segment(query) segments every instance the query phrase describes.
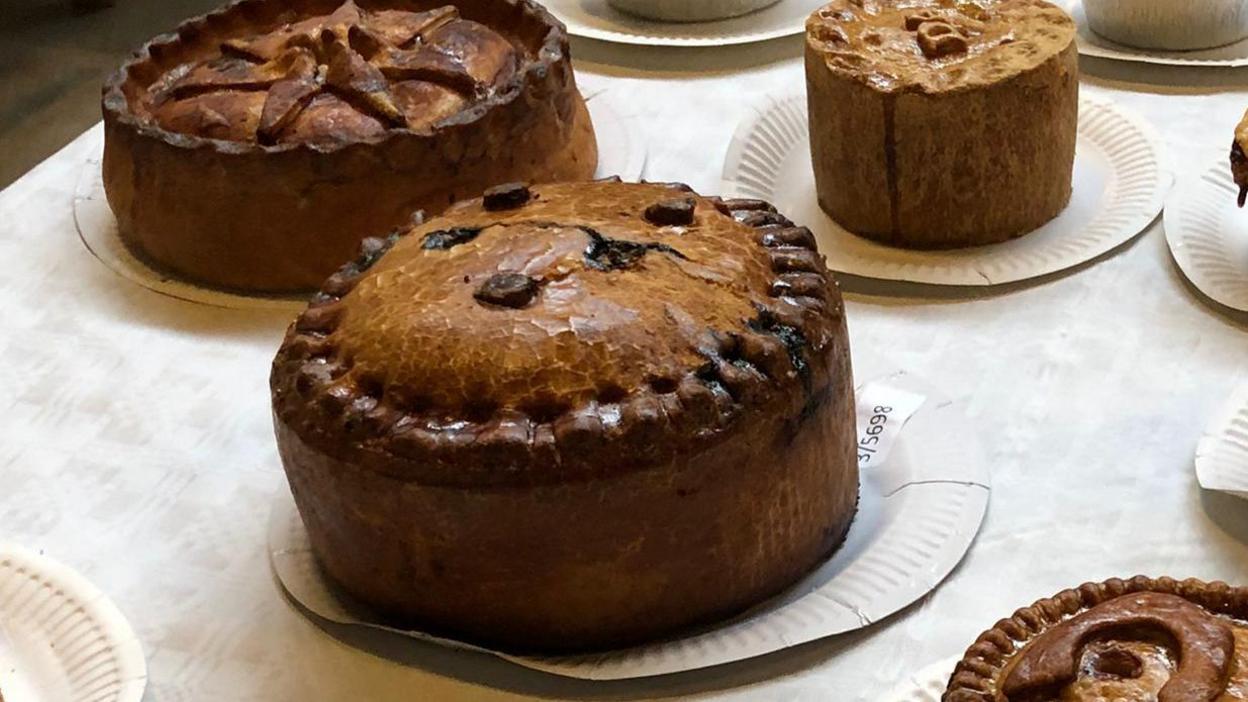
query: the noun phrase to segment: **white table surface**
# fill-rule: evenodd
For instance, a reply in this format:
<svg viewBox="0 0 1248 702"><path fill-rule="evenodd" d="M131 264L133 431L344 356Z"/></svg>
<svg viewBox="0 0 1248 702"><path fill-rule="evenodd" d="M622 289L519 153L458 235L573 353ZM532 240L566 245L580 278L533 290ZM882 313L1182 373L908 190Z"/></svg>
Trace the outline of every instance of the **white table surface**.
<svg viewBox="0 0 1248 702"><path fill-rule="evenodd" d="M980 631L1020 606L1082 581L1141 572L1248 582L1248 503L1199 490L1191 467L1194 448L1205 423L1246 372L1248 318L1214 309L1186 284L1169 258L1159 221L1134 243L1081 270L1004 291L938 293L858 280L845 281L855 356L885 356L964 399L993 465L995 489L984 529L963 564L937 592L902 613L866 630L739 664L663 678L602 684L567 680L525 670L491 658L412 643L354 648L351 633L317 627L283 598L266 562L264 536L271 495L285 487L271 437L266 373L288 315L207 308L155 295L106 270L78 243L70 200L89 144L79 138L0 194L0 537L40 549L78 569L115 599L145 643L151 674L147 701L637 699L672 697L737 700L868 700L917 667L962 651ZM706 192L716 188L726 146L738 122L763 93L801 88L800 39L719 50L641 50L576 40L573 48L586 92L603 87L649 142L648 179L683 180ZM1084 90L1143 112L1163 133L1179 178L1225 156L1233 126L1248 103L1248 72L1129 66L1084 58Z"/></svg>

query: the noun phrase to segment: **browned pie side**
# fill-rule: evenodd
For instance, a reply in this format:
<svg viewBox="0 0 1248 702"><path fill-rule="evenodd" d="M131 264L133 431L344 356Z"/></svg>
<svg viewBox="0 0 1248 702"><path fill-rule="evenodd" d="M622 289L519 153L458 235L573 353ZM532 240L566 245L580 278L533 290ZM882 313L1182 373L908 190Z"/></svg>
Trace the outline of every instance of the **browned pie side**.
<svg viewBox="0 0 1248 702"><path fill-rule="evenodd" d="M1070 198L1078 109L1078 72L1074 22L1059 8L1042 0L990 0L975 4L920 0L899 5L883 0L835 0L812 15L807 24L806 67L812 158L818 196L823 209L848 230L893 246L922 249L943 249L1001 242L1037 228L1063 211Z"/></svg>
<svg viewBox="0 0 1248 702"><path fill-rule="evenodd" d="M1237 127L1232 146L1230 159L1234 181L1239 188L1238 205L1242 208L1248 198L1248 156L1245 149L1248 144L1248 113Z"/></svg>
<svg viewBox="0 0 1248 702"><path fill-rule="evenodd" d="M270 292L312 289L354 253L361 239L402 226L416 209L436 212L495 183L523 179L537 182L591 178L598 158L590 118L575 84L564 27L539 5L529 0L476 0L360 3L344 0L242 0L185 24L147 44L106 83L103 101L105 127L104 184L124 241L139 256L180 276L212 286Z"/></svg>
<svg viewBox="0 0 1248 702"><path fill-rule="evenodd" d="M601 182L520 188L456 205L443 216L412 228L330 279L315 302L295 321L273 365L272 386L278 445L296 502L324 569L348 592L404 623L511 650L558 651L602 648L642 641L733 614L781 590L830 554L842 542L856 508L858 488L850 359L841 297L810 235L763 203L700 197L682 186Z"/></svg>
<svg viewBox="0 0 1248 702"><path fill-rule="evenodd" d="M1087 583L1021 609L980 636L958 664L941 702L1034 702L1060 699L1064 702L1099 702L1114 700L1170 702L1232 702L1248 698L1248 588L1237 588L1218 582L1137 576L1127 580L1113 579L1100 583Z"/></svg>

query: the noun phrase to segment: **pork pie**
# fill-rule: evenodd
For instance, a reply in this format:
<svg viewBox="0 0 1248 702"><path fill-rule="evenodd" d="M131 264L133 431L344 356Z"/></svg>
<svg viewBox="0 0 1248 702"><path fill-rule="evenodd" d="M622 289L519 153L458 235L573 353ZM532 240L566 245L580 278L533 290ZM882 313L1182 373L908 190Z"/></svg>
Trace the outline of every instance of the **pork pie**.
<svg viewBox="0 0 1248 702"><path fill-rule="evenodd" d="M605 648L639 642L733 614L781 590L829 556L844 538L856 508L858 485L850 360L842 300L807 229L796 226L764 202L702 197L681 185L596 183L496 187L384 242L372 240L361 258L334 275L291 327L274 363L271 384L278 446L296 503L324 571L347 592L401 623L512 651L563 651Z"/></svg>
<svg viewBox="0 0 1248 702"><path fill-rule="evenodd" d="M835 0L812 15L807 24L806 65L810 136L817 193L822 208L849 231L893 246L922 249L948 249L1000 242L1032 231L1062 212L1071 197L1078 108L1078 71L1074 23L1062 9L1042 0L982 0L956 3L945 0Z"/></svg>
<svg viewBox="0 0 1248 702"><path fill-rule="evenodd" d="M1113 579L1100 583L1089 583L1021 609L980 636L957 667L941 700L947 702L1229 702L1248 698L1248 589L1231 587L1224 583L1137 576L1128 580Z"/></svg>
<svg viewBox="0 0 1248 702"><path fill-rule="evenodd" d="M364 236L384 235L418 209L436 212L493 184L514 180L571 180L592 178L598 156L589 117L575 84L563 25L531 0L458 0L451 5L436 1L243 0L187 23L147 44L106 84L103 102L105 127L104 184L124 242L139 256L178 275L217 287L273 292L314 288L355 252Z"/></svg>

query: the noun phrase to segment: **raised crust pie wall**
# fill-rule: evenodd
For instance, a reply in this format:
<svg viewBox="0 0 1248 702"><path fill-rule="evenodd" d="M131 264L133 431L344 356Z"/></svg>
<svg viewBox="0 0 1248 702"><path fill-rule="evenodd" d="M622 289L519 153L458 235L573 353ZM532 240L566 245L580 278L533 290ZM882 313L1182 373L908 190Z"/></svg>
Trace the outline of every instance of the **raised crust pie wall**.
<svg viewBox="0 0 1248 702"><path fill-rule="evenodd" d="M923 249L955 248L999 242L1029 232L1061 213L1071 197L1078 103L1078 73L1074 23L1064 11L1042 0L993 0L957 4L935 0L836 0L810 16L807 26L806 62L812 159L820 204L828 214L850 231L893 246Z"/></svg>
<svg viewBox="0 0 1248 702"><path fill-rule="evenodd" d="M704 198L681 186L600 182L495 189L385 243L374 240L360 260L334 276L291 328L274 363L271 379L278 445L296 502L323 567L346 591L402 622L513 651L560 651L604 648L644 641L737 612L785 588L832 553L846 535L858 501L852 376L842 300L811 235L762 202Z"/></svg>
<svg viewBox="0 0 1248 702"><path fill-rule="evenodd" d="M104 184L124 241L141 257L180 276L217 287L274 292L314 288L356 251L362 239L405 225L414 210L438 211L489 186L518 179L538 182L592 178L598 156L590 119L575 84L563 26L537 4L528 0L473 0L403 3L326 0L244 0L197 19L149 43L107 83L103 99L105 123Z"/></svg>

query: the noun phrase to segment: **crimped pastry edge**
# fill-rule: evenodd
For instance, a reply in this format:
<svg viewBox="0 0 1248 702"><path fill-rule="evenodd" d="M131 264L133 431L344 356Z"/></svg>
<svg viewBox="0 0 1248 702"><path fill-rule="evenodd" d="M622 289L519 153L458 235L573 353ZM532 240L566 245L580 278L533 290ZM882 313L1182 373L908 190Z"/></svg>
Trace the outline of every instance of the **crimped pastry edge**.
<svg viewBox="0 0 1248 702"><path fill-rule="evenodd" d="M449 429L420 432L420 445L409 451L397 450L388 432L397 422L393 417L371 424L369 418L392 411L408 416L402 409L386 406L385 395L368 412L357 418L352 412L362 396L355 392L341 397L327 391L336 386L336 376L299 395L299 375L283 365L304 363L325 353L317 337L326 337L336 328L339 317L333 312L339 302L395 242L423 220L418 218L413 225L398 229L385 240L373 239L364 242L362 255L329 278L310 304L292 323L274 361L270 380L276 421L287 423L294 432L326 451L346 441L355 448L380 455L385 463L411 464L413 454L423 459L462 447ZM729 199L701 195L723 213L756 230L756 243L772 257L773 286L783 283L790 263L785 257L799 252L816 262L822 281L817 297L797 303L801 308L816 304L823 320L840 320L843 329L844 309L838 285L816 248L814 237L807 228L796 225L763 200ZM513 409L481 421L463 416L442 423L459 431L466 424L476 433L473 445L483 463L505 459L517 445L527 445L533 454L559 460L557 447L581 441L599 445L607 441L605 428L587 429L577 420L588 407L583 403L573 405L554 417L538 419ZM640 384L619 401L621 426L610 442L645 445L642 433L652 429L645 420L646 404L654 399L647 384ZM838 379L833 374L811 388L806 405L785 420L800 421L827 402ZM707 429L717 426L726 431L735 414L717 414ZM692 188L682 183L649 183L696 195ZM517 440L514 424L518 420L530 429L523 440ZM509 471L493 471L493 478L509 485ZM689 367L682 379L694 378L699 369ZM308 422L309 408L316 412L315 421ZM800 330L810 338L812 329L803 326ZM545 482L528 476L524 483ZM637 466L649 463L638 455ZM465 483L472 484L472 476L463 475ZM810 352L827 352L811 345ZM434 485L437 480L419 480ZM736 415L743 407L732 407Z"/></svg>
<svg viewBox="0 0 1248 702"><path fill-rule="evenodd" d="M1169 577L1154 578L1138 575L1127 579L1113 578L1100 582L1089 582L1041 600L1019 610L980 635L959 661L941 698L942 702L997 702L1002 699L992 688L1010 660L1023 646L1051 627L1076 614L1123 595L1140 592L1153 592L1177 595L1214 613L1240 618L1248 616L1248 588L1231 586L1221 581L1204 581L1197 579L1176 580Z"/></svg>
<svg viewBox="0 0 1248 702"><path fill-rule="evenodd" d="M280 153L296 152L334 153L358 146L375 146L392 140L436 138L441 128L474 123L499 106L516 100L530 88L540 85L555 65L568 60L566 27L543 6L532 0L495 0L501 7L516 8L534 16L549 28L537 57L490 96L459 112L434 123L428 131L418 131L403 127L387 129L382 135L330 144L295 142L266 145L257 142L216 139L172 131L135 114L122 88L133 76L135 69L145 65L154 65L158 54L181 43L196 33L210 31L211 25L277 0L233 0L222 7L184 21L172 31L155 36L142 45L105 81L102 91L102 110L106 120L129 128L146 138L158 140L174 147L188 149L212 149L223 154ZM301 16L308 17L307 0L293 0L291 9Z"/></svg>

